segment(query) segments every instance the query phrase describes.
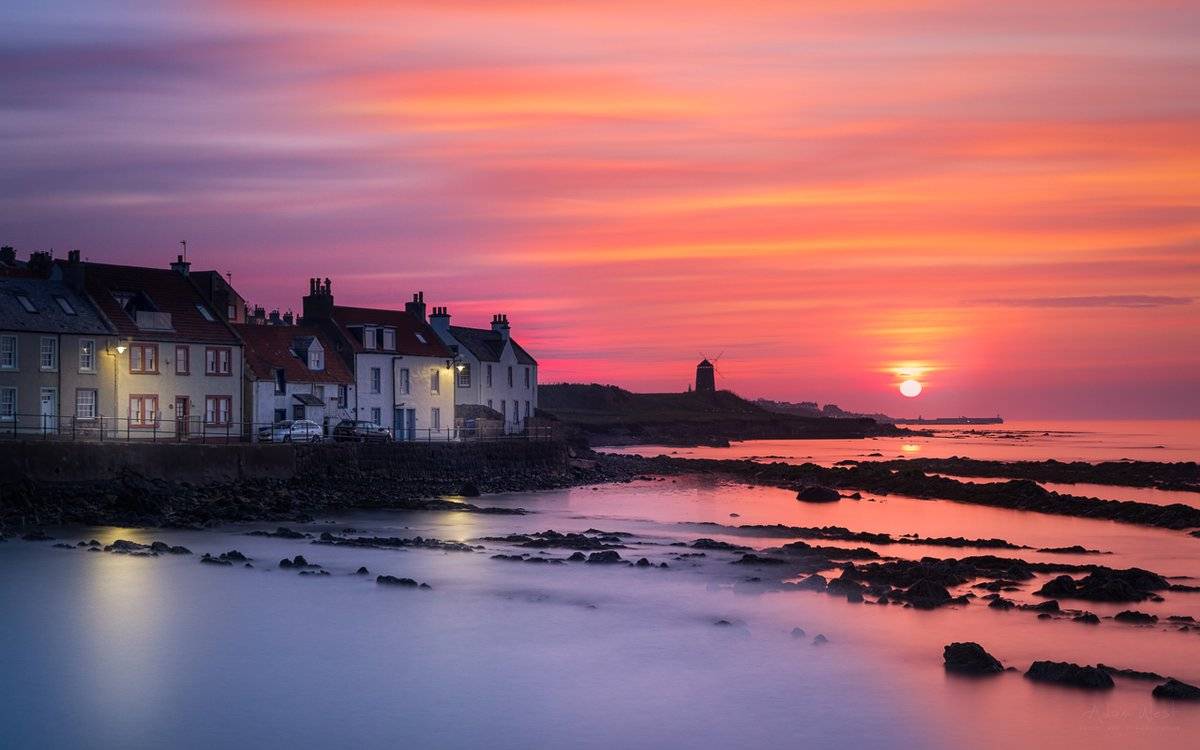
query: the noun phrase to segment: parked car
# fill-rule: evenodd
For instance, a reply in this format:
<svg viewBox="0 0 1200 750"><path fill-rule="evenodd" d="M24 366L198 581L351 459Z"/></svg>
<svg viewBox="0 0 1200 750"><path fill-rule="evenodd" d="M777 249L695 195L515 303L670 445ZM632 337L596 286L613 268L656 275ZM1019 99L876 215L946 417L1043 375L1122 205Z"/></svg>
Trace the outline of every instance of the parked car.
<svg viewBox="0 0 1200 750"><path fill-rule="evenodd" d="M323 438L323 431L320 425L310 420L302 419L298 420L286 420L259 429L258 435L260 442L320 442Z"/></svg>
<svg viewBox="0 0 1200 750"><path fill-rule="evenodd" d="M337 441L370 442L387 442L392 440L392 435L388 430L373 422L361 420L343 420L336 425L333 430L333 438Z"/></svg>

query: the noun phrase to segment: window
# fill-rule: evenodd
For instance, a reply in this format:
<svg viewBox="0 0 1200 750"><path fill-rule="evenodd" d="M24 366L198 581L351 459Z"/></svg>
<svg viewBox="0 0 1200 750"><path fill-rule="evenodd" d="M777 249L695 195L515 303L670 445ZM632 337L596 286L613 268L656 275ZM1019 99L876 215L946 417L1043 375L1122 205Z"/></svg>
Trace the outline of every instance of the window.
<svg viewBox="0 0 1200 750"><path fill-rule="evenodd" d="M80 372L87 373L94 373L96 370L96 347L95 340L91 339L81 339L79 342L79 359L78 368Z"/></svg>
<svg viewBox="0 0 1200 750"><path fill-rule="evenodd" d="M425 337L420 333L413 333L418 341L423 344L427 344L428 343Z"/></svg>
<svg viewBox="0 0 1200 750"><path fill-rule="evenodd" d="M18 360L17 337L12 335L4 335L0 337L0 370L16 370L18 367Z"/></svg>
<svg viewBox="0 0 1200 750"><path fill-rule="evenodd" d="M175 374L185 376L190 375L190 347L178 344L175 348Z"/></svg>
<svg viewBox="0 0 1200 750"><path fill-rule="evenodd" d="M206 396L205 421L208 426L226 426L230 424L232 408L232 398L229 396Z"/></svg>
<svg viewBox="0 0 1200 750"><path fill-rule="evenodd" d="M524 385L526 389L529 389L531 385L531 369L528 367L524 367Z"/></svg>
<svg viewBox="0 0 1200 750"><path fill-rule="evenodd" d="M286 421L287 417L287 413L286 409L274 409L274 422L278 423L279 422Z"/></svg>
<svg viewBox="0 0 1200 750"><path fill-rule="evenodd" d="M129 400L129 427L134 428L152 428L157 425L158 413L158 400L156 395L130 395Z"/></svg>
<svg viewBox="0 0 1200 750"><path fill-rule="evenodd" d="M507 421L507 400L500 400L501 412L504 421Z"/></svg>
<svg viewBox="0 0 1200 750"><path fill-rule="evenodd" d="M275 378L274 394L278 395L286 394L286 376L284 368L276 368L274 372Z"/></svg>
<svg viewBox="0 0 1200 750"><path fill-rule="evenodd" d="M488 398L487 402L487 406L489 409L493 409L493 400Z"/></svg>
<svg viewBox="0 0 1200 750"><path fill-rule="evenodd" d="M378 406L371 409L371 421L376 425L381 425L381 410Z"/></svg>
<svg viewBox="0 0 1200 750"><path fill-rule="evenodd" d="M339 408L346 409L348 402L348 387L345 385L338 385L338 401L337 406Z"/></svg>
<svg viewBox="0 0 1200 750"><path fill-rule="evenodd" d="M233 321L237 320L237 307L233 304L229 304L227 307L227 319Z"/></svg>
<svg viewBox="0 0 1200 750"><path fill-rule="evenodd" d="M316 397L324 402L325 398L325 389L324 385L315 385L313 388L313 393Z"/></svg>
<svg viewBox="0 0 1200 750"><path fill-rule="evenodd" d="M376 329L371 327L364 327L363 336L364 348L372 350L376 348Z"/></svg>
<svg viewBox="0 0 1200 750"><path fill-rule="evenodd" d="M440 430L440 408L436 407L431 407L431 430Z"/></svg>
<svg viewBox="0 0 1200 750"><path fill-rule="evenodd" d="M383 328L383 339L382 348L386 350L395 350L396 346L396 331L392 328Z"/></svg>
<svg viewBox="0 0 1200 750"><path fill-rule="evenodd" d="M516 423L520 421L520 403L517 399L512 401L513 406L512 413L513 422Z"/></svg>
<svg viewBox="0 0 1200 750"><path fill-rule="evenodd" d="M526 400L525 403L525 408L524 413L526 418L529 418L531 415L531 405L530 401Z"/></svg>
<svg viewBox="0 0 1200 750"><path fill-rule="evenodd" d="M440 394L440 372L438 369L434 369L431 373L431 378L430 385L432 394Z"/></svg>
<svg viewBox="0 0 1200 750"><path fill-rule="evenodd" d="M37 309L33 304L29 297L23 294L16 294L16 298L27 313L36 313Z"/></svg>
<svg viewBox="0 0 1200 750"><path fill-rule="evenodd" d="M40 369L44 371L53 371L58 369L58 342L56 337L41 337L40 344Z"/></svg>
<svg viewBox="0 0 1200 750"><path fill-rule="evenodd" d="M493 374L492 365L488 364L485 369L486 381L486 386L490 389L493 385Z"/></svg>
<svg viewBox="0 0 1200 750"><path fill-rule="evenodd" d="M75 310L68 300L64 297L56 295L54 298L65 314L72 316L78 315Z"/></svg>
<svg viewBox="0 0 1200 750"><path fill-rule="evenodd" d="M410 373L408 368L401 368L398 373L398 378L397 389L399 394L406 395L410 394Z"/></svg>
<svg viewBox="0 0 1200 750"><path fill-rule="evenodd" d="M227 347L208 347L206 350L205 374L210 375L227 376L231 374L231 349Z"/></svg>
<svg viewBox="0 0 1200 750"><path fill-rule="evenodd" d="M158 346L154 344L131 344L129 350L130 361L129 365L131 373L139 374L158 374Z"/></svg>
<svg viewBox="0 0 1200 750"><path fill-rule="evenodd" d="M514 385L514 378L513 367L509 366L507 369L507 383L509 388L512 388Z"/></svg>
<svg viewBox="0 0 1200 750"><path fill-rule="evenodd" d="M76 398L75 415L77 419L84 420L94 420L97 415L97 390L93 389L78 389L76 392Z"/></svg>
<svg viewBox="0 0 1200 750"><path fill-rule="evenodd" d="M463 388L471 387L471 379L470 364L460 364L457 377L458 387Z"/></svg>
<svg viewBox="0 0 1200 750"><path fill-rule="evenodd" d="M199 303L196 303L195 306L197 310L204 319L209 322L215 322L215 318L211 312L203 305Z"/></svg>
<svg viewBox="0 0 1200 750"><path fill-rule="evenodd" d="M17 389L14 387L0 387L0 420L7 421L15 421L17 410Z"/></svg>
<svg viewBox="0 0 1200 750"><path fill-rule="evenodd" d="M370 393L377 394L381 393L381 368L377 367L370 368Z"/></svg>
<svg viewBox="0 0 1200 750"><path fill-rule="evenodd" d="M321 371L324 369L323 356L323 350L315 348L310 351L308 357L308 366L311 371Z"/></svg>

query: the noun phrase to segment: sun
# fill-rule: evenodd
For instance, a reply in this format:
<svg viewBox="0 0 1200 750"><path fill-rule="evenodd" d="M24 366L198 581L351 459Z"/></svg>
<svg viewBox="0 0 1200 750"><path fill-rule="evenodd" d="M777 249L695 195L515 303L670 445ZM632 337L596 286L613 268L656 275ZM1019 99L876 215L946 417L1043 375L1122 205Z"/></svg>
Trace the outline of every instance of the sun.
<svg viewBox="0 0 1200 750"><path fill-rule="evenodd" d="M900 393L904 396L910 398L916 398L923 390L921 383L913 379L909 379L902 382L899 387Z"/></svg>

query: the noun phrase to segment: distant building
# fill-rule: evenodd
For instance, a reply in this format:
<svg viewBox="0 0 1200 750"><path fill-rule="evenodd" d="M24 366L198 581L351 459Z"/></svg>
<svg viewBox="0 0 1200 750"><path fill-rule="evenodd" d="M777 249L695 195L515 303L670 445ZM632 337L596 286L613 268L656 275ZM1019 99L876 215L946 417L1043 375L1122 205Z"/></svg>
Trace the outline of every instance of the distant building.
<svg viewBox="0 0 1200 750"><path fill-rule="evenodd" d="M454 407L453 354L426 320L423 294L417 292L402 310L334 306L330 280L310 279L310 293L304 297L302 324L319 326L354 374L354 388L349 407L357 419L371 421L391 429L397 440L454 440Z"/></svg>
<svg viewBox="0 0 1200 750"><path fill-rule="evenodd" d="M18 263L11 247L0 254L0 432L51 433L57 431L83 433L98 431L102 422L111 430L117 410L113 386L116 361L113 355L116 339L114 331L82 291L78 250L70 252L68 265L53 264L48 253L34 253L29 263Z"/></svg>
<svg viewBox="0 0 1200 750"><path fill-rule="evenodd" d="M704 358L696 367L696 381L695 388L696 392L715 392L715 382L714 365Z"/></svg>
<svg viewBox="0 0 1200 750"><path fill-rule="evenodd" d="M285 326L248 324L234 327L245 344L246 369L245 396L249 421L256 427L293 419L307 419L322 425L327 435L340 420L353 417L354 378L348 367L324 332L316 325ZM258 434L252 428L250 435L253 440Z"/></svg>
<svg viewBox="0 0 1200 750"><path fill-rule="evenodd" d="M510 335L510 325L506 314L494 315L489 329L452 325L447 307L434 307L429 322L456 357L454 392L455 404L485 406L499 413L506 433L522 432L537 409L538 362Z"/></svg>

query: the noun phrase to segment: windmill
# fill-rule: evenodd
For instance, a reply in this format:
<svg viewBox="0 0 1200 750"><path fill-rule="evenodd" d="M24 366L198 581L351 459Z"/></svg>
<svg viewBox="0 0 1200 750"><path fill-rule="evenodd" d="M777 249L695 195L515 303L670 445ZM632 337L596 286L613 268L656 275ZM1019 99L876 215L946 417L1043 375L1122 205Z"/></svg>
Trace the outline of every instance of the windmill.
<svg viewBox="0 0 1200 750"><path fill-rule="evenodd" d="M716 388L715 383L715 378L716 374L720 374L724 377L717 367L717 363L724 356L723 350L717 357L710 361L707 356L701 353L702 361L697 365L696 372L696 377L695 390L698 392L715 392Z"/></svg>

